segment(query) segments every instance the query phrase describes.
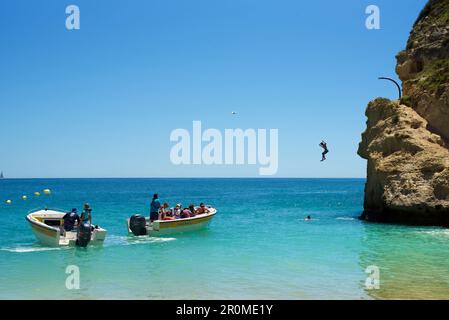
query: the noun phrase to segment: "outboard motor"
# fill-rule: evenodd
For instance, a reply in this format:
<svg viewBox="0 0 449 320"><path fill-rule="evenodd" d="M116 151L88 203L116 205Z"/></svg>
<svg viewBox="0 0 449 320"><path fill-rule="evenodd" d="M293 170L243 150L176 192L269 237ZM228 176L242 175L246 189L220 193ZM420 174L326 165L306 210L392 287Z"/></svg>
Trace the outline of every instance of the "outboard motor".
<svg viewBox="0 0 449 320"><path fill-rule="evenodd" d="M146 220L144 216L137 214L136 214L132 216L131 217L129 221L129 227L133 234L137 236L145 235L147 234L146 225Z"/></svg>
<svg viewBox="0 0 449 320"><path fill-rule="evenodd" d="M90 241L91 240L92 230L90 223L83 223L79 225L77 235L76 245L82 247L86 247Z"/></svg>

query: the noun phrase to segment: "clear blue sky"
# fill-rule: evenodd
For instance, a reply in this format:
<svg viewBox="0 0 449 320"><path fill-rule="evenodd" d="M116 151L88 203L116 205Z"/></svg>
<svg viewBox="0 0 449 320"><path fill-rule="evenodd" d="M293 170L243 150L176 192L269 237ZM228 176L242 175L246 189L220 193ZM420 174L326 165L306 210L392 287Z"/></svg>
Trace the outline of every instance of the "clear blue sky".
<svg viewBox="0 0 449 320"><path fill-rule="evenodd" d="M157 0L108 1L104 0L43 1L1 0L0 5L0 169L9 177L135 177L258 176L258 165L234 166L175 166L170 162L169 152L174 143L169 141L170 132L177 127L191 130L192 120L201 120L204 128L279 128L279 177L365 177L366 163L355 154L365 126L364 112L367 102L378 96L397 98L396 87L376 79L382 75L395 77L395 54L404 48L412 25L426 0L355 0L333 1L195 0L189 1ZM65 28L65 7L70 4L78 5L81 12L81 30L69 31ZM371 4L379 5L381 12L381 30L367 30L365 8ZM331 151L327 162L321 163L319 141L327 140ZM232 116L230 111L238 111L238 116Z"/></svg>

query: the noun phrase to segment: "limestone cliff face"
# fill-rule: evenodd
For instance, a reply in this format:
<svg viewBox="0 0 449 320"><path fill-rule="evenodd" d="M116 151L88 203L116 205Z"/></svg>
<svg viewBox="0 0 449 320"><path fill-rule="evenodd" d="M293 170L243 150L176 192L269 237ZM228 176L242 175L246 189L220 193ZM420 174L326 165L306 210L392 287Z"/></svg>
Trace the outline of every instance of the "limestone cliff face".
<svg viewBox="0 0 449 320"><path fill-rule="evenodd" d="M368 160L367 183L365 189L365 212L363 217L368 220L390 222L396 222L439 225L449 225L449 151L443 139L438 135L427 130L428 122L415 111L409 107L387 99L378 98L369 104L366 113L368 118L367 129L362 136L362 140L359 146L359 155Z"/></svg>
<svg viewBox="0 0 449 320"><path fill-rule="evenodd" d="M364 219L376 221L408 223L428 225L449 225L449 39L449 0L430 0L415 23L405 50L397 55L397 72L403 83L403 98L400 102L379 98L369 103L366 112L367 120L367 129L362 135L362 140L359 146L358 154L368 160L367 181L365 188Z"/></svg>
<svg viewBox="0 0 449 320"><path fill-rule="evenodd" d="M416 21L407 43L406 49L398 54L396 71L403 83L404 102L415 110L429 122L430 129L440 133L445 139L449 139L449 0L430 0Z"/></svg>

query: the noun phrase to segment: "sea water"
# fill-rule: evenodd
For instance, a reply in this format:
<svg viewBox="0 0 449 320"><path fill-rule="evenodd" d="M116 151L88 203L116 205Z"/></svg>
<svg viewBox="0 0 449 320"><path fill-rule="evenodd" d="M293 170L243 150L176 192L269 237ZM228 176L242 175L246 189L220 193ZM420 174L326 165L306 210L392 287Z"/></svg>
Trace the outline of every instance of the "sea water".
<svg viewBox="0 0 449 320"><path fill-rule="evenodd" d="M449 230L435 227L416 227L367 223L357 219L362 210L364 179L50 179L6 179L0 182L0 299L348 299L449 298ZM45 206L67 210L75 207L81 210L84 202L91 203L94 223L108 229L108 235L103 246L50 248L38 244L25 218L28 210ZM128 236L124 220L134 213L147 214L151 197L157 191L162 201L174 204L180 202L185 206L202 202L215 206L218 212L209 227L203 230L161 238ZM79 267L80 289L69 289L66 285L68 265ZM378 268L379 289L369 289L367 278L372 267ZM50 188L52 195L33 196L34 192ZM303 219L308 215L312 217L311 222ZM9 206L4 202L8 199L13 201ZM28 200L22 200L22 195L28 195Z"/></svg>

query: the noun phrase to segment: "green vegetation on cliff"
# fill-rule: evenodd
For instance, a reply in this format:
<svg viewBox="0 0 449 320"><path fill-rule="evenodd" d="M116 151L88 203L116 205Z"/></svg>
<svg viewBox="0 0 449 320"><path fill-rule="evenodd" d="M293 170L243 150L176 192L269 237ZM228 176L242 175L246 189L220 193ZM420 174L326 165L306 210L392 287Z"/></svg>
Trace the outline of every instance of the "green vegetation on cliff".
<svg viewBox="0 0 449 320"><path fill-rule="evenodd" d="M447 0L443 0L441 1L435 5L435 11L439 13L440 14L435 17L434 24L446 26L449 22L449 1Z"/></svg>
<svg viewBox="0 0 449 320"><path fill-rule="evenodd" d="M420 87L433 93L437 93L440 88L442 88L449 83L449 59L440 59L431 61L425 64L424 68L418 75L419 82L418 83Z"/></svg>
<svg viewBox="0 0 449 320"><path fill-rule="evenodd" d="M420 14L414 25L418 24L423 18L427 17L431 19L431 23L436 23L434 24L446 26L449 22L449 0L430 0Z"/></svg>

